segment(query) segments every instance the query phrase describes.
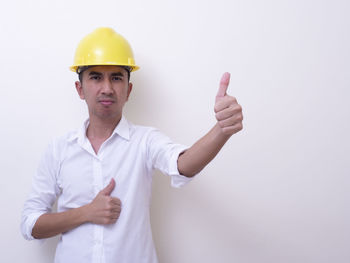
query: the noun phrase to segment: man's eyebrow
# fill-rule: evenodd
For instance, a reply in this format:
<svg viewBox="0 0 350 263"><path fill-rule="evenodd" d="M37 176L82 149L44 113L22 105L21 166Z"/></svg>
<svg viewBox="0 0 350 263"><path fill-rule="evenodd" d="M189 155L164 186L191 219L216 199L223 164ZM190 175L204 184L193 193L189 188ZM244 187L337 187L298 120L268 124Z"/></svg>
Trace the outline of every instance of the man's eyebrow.
<svg viewBox="0 0 350 263"><path fill-rule="evenodd" d="M114 72L110 74L112 75L110 76L120 76L124 77L124 74L121 72ZM88 75L102 75L102 73L94 71L92 71L88 73L90 74Z"/></svg>
<svg viewBox="0 0 350 263"><path fill-rule="evenodd" d="M102 75L102 73L94 71L92 71L88 73L90 74L88 75Z"/></svg>
<svg viewBox="0 0 350 263"><path fill-rule="evenodd" d="M110 75L112 76L123 76L124 78L124 74L121 72L115 72Z"/></svg>

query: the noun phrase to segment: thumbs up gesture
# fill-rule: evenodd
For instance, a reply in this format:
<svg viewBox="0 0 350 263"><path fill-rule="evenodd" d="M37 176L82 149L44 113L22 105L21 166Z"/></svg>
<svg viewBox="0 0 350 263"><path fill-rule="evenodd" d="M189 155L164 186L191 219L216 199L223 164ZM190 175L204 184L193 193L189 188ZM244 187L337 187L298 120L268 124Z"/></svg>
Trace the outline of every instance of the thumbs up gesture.
<svg viewBox="0 0 350 263"><path fill-rule="evenodd" d="M115 187L115 182L113 178L108 185L103 189L99 192L92 202L88 206L88 221L92 223L99 224L111 224L116 222L120 215L121 209L121 202L118 198L110 196Z"/></svg>
<svg viewBox="0 0 350 263"><path fill-rule="evenodd" d="M237 102L236 98L231 96L227 95L227 91L230 79L230 74L226 72L223 75L221 79L219 89L216 96L215 105L214 110L216 114L217 123L221 129L222 133L226 135L230 136L238 132L243 129L242 123L243 117L242 112L242 108Z"/></svg>

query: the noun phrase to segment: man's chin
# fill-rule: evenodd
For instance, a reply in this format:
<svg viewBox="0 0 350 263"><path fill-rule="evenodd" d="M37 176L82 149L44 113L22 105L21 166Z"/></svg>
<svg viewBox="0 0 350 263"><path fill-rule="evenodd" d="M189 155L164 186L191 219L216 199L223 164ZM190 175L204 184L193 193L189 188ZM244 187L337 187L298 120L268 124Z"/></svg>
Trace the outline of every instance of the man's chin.
<svg viewBox="0 0 350 263"><path fill-rule="evenodd" d="M109 112L103 112L97 115L99 116L97 116L99 119L108 121L111 120L117 120L121 118L121 114Z"/></svg>

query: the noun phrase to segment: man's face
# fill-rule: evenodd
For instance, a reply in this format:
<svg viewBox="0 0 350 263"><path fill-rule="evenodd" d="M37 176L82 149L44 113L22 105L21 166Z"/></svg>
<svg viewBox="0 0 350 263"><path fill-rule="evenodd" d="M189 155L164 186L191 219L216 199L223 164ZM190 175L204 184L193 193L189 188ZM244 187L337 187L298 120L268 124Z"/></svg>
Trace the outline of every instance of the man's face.
<svg viewBox="0 0 350 263"><path fill-rule="evenodd" d="M98 118L102 120L115 119L121 119L123 107L129 96L132 89L132 85L128 79L128 73L124 68L116 66L95 66L87 69L83 72L82 82L76 81L75 85L80 98L86 101L88 107L90 118Z"/></svg>

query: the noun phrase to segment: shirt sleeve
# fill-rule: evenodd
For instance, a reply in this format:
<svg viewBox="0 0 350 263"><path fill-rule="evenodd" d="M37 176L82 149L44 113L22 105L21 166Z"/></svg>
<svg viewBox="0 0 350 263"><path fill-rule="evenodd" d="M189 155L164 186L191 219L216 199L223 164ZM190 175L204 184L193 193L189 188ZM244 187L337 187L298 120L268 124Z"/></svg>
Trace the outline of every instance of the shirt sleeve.
<svg viewBox="0 0 350 263"><path fill-rule="evenodd" d="M177 188L182 187L193 179L193 177L187 177L179 173L177 163L179 155L183 152L189 148L184 145L173 143L170 138L169 138L163 134L158 130L155 129L150 132L148 142L148 153L152 168L160 170L164 174L171 176L171 185Z"/></svg>
<svg viewBox="0 0 350 263"><path fill-rule="evenodd" d="M54 143L50 143L46 150L42 156L37 170L32 180L32 188L30 193L27 199L24 204L21 217L21 232L25 239L29 240L33 240L35 238L32 235L32 230L38 218L43 214L48 213L52 211L52 207L59 193L59 189L56 181L58 171L59 163L55 157L54 150Z"/></svg>

